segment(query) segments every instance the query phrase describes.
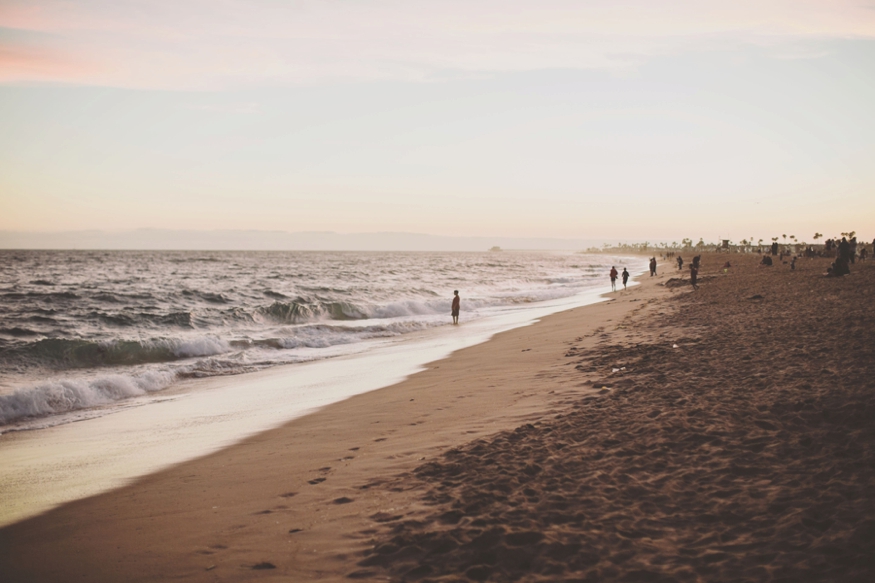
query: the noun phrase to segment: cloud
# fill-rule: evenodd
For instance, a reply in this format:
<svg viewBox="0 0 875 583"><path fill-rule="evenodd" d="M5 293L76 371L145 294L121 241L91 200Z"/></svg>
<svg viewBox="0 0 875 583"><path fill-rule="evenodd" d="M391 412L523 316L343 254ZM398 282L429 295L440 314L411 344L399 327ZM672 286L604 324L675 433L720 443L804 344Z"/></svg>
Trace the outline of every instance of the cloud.
<svg viewBox="0 0 875 583"><path fill-rule="evenodd" d="M620 0L587 2L544 0L539 2L450 0L438 3L419 0L396 0L355 3L323 0L288 2L226 0L222 2L146 0L119 3L110 0L40 1L6 0L0 7L0 23L8 29L45 33L52 37L24 51L20 42L0 36L0 49L15 71L0 77L0 82L52 81L130 87L173 89L203 89L381 79L426 80L441 76L556 68L627 70L657 55L751 43L780 48L807 40L875 37L875 12L853 0L781 0L769 2L742 0L731 2ZM797 48L783 53L798 55L807 52Z"/></svg>

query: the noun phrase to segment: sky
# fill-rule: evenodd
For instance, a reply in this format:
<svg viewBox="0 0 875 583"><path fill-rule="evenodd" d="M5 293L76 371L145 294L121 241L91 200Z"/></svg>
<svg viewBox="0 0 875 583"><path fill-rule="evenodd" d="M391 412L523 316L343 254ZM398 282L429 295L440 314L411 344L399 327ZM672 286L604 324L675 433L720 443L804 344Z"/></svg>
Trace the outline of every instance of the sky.
<svg viewBox="0 0 875 583"><path fill-rule="evenodd" d="M799 0L721 2L632 0L455 1L107 0L1 0L0 9L0 230L25 232L142 229L328 231L343 233L408 232L445 236L536 237L607 240L754 239L790 234L809 241L814 232L875 234L875 1Z"/></svg>

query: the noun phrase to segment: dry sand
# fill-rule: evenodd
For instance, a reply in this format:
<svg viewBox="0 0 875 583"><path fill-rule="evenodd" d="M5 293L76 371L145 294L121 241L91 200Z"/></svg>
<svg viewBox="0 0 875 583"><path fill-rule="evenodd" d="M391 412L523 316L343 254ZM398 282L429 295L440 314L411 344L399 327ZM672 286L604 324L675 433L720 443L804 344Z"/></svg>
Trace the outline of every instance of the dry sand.
<svg viewBox="0 0 875 583"><path fill-rule="evenodd" d="M46 514L0 530L0 573L3 581L151 581L167 579L201 581L405 580L436 581L871 581L875 572L875 374L875 264L854 265L851 277L824 279L826 260L801 260L795 273L783 264L759 269L756 257L731 256L734 266L727 274L718 269L726 257L705 255L702 287L693 293L686 284L662 286L675 274L668 264L640 287L610 295L616 300L551 316L535 325L503 333L485 344L462 350L402 383L348 400L217 453L139 480L129 487L63 506Z"/></svg>

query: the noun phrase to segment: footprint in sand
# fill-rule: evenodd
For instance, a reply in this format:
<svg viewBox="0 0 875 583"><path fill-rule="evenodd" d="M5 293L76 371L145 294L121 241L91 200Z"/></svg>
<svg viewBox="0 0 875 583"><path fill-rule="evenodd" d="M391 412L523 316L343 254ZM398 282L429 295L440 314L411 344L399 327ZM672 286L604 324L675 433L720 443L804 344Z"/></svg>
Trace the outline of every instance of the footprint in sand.
<svg viewBox="0 0 875 583"><path fill-rule="evenodd" d="M316 478L308 481L308 484L315 485L323 482L326 481L326 478Z"/></svg>

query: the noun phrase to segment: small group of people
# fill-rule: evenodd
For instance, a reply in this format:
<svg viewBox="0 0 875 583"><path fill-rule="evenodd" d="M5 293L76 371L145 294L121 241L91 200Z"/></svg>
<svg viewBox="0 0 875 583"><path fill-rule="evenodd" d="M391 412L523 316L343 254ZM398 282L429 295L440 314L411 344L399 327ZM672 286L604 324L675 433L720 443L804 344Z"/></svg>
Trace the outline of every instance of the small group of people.
<svg viewBox="0 0 875 583"><path fill-rule="evenodd" d="M837 243L831 240L826 242L832 245L826 246L827 250L835 248L835 260L827 270L826 277L838 277L850 274L850 264L854 264L857 254L857 241L856 237L851 237L850 242L846 237L842 237L841 241Z"/></svg>
<svg viewBox="0 0 875 583"><path fill-rule="evenodd" d="M650 274L651 277L657 275L657 261L655 257L652 257L649 262Z"/></svg>
<svg viewBox="0 0 875 583"><path fill-rule="evenodd" d="M627 288L627 284L630 274L624 266L622 274L619 274L614 265L610 271L610 276L612 291L616 291L616 282L617 278L621 275L624 288L625 289Z"/></svg>
<svg viewBox="0 0 875 583"><path fill-rule="evenodd" d="M855 263L857 258L864 260L868 257L869 253L865 243L859 246L856 235L849 238L843 236L841 240L829 239L824 242L824 250L821 255L831 256L834 255L836 259L843 258L851 264ZM873 254L875 252L875 239L872 243Z"/></svg>

